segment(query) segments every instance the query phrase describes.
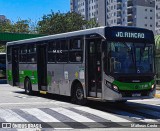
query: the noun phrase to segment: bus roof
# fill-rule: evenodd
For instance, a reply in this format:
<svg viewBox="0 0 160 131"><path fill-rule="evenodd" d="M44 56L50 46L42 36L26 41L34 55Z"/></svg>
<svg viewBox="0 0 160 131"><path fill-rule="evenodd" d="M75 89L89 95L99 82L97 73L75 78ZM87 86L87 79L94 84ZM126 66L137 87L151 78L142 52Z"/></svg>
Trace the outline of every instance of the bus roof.
<svg viewBox="0 0 160 131"><path fill-rule="evenodd" d="M100 27L99 27L88 29L76 31L64 33L52 35L45 36L39 37L28 39L16 41L8 42L7 45L25 44L26 43L33 43L41 41L45 41L55 39L65 38L70 37L79 36L93 34L97 34L101 35L105 40L106 38L106 31L120 29L124 29L124 31L127 30L134 31L132 30L137 31L135 30L139 31L137 30L141 31L139 30L146 32L146 31L148 32L152 32L152 31L147 29L135 27L118 26L109 27L103 26L102 26Z"/></svg>
<svg viewBox="0 0 160 131"><path fill-rule="evenodd" d="M96 33L100 35L105 38L104 33L105 35L104 28L105 30L105 26L100 27L94 28L89 29L76 31L64 33L59 34L51 35L40 37L39 37L28 39L16 41L8 42L7 45L11 45L20 44L33 42L46 41L52 39L56 39L69 37L73 36L84 35L95 33L94 34Z"/></svg>

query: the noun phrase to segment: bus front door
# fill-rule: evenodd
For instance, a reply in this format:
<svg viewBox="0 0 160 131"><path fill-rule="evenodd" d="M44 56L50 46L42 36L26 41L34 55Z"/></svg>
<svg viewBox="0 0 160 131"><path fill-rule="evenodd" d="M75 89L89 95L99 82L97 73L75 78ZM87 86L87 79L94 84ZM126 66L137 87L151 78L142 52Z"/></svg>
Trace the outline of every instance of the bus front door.
<svg viewBox="0 0 160 131"><path fill-rule="evenodd" d="M40 91L47 91L47 60L46 56L47 50L46 52L47 46L44 44L40 44L38 45L37 46L37 65L38 79L38 86Z"/></svg>
<svg viewBox="0 0 160 131"><path fill-rule="evenodd" d="M85 63L87 63L87 74L88 78L87 82L88 86L88 93L89 97L96 97L101 98L102 90L102 85L101 78L102 80L101 73L102 75L101 68L101 47L100 49L101 44L99 43L101 43L101 39L90 39L92 40L88 40L87 45L88 45L87 54L87 59L85 60L89 61Z"/></svg>
<svg viewBox="0 0 160 131"><path fill-rule="evenodd" d="M13 82L13 86L18 86L19 84L19 56L18 58L19 54L19 49L17 48L13 48L12 51L12 74Z"/></svg>

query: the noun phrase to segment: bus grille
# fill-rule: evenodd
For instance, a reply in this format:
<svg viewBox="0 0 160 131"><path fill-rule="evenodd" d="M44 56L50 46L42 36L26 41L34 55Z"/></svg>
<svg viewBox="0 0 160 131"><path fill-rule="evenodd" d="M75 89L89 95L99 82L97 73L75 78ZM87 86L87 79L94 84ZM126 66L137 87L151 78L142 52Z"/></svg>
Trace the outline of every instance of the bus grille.
<svg viewBox="0 0 160 131"><path fill-rule="evenodd" d="M145 82L149 82L153 80L154 78L151 76L125 76L123 77L124 76L120 77L116 80L120 82L131 83L135 80L138 80L140 82L138 83Z"/></svg>
<svg viewBox="0 0 160 131"><path fill-rule="evenodd" d="M148 90L143 90L139 91L120 91L120 92L122 95L122 97L134 97L131 95L136 94L140 94L142 96L149 96L149 92L151 91Z"/></svg>

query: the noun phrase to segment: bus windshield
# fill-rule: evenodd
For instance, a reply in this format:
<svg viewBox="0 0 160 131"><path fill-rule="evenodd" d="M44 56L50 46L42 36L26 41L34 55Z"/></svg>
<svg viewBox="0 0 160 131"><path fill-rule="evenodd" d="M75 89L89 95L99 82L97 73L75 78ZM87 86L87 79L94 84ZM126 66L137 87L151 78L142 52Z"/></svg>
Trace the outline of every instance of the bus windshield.
<svg viewBox="0 0 160 131"><path fill-rule="evenodd" d="M141 43L123 42L108 42L108 47L107 51L109 60L109 67L110 73L153 73L154 71L154 61L153 52L154 46L153 44L145 43Z"/></svg>

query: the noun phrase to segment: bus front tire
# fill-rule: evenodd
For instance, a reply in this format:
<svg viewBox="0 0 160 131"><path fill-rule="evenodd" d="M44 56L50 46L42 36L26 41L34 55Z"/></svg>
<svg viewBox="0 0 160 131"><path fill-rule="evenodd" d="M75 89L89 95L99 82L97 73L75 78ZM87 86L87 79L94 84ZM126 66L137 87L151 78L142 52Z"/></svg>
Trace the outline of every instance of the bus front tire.
<svg viewBox="0 0 160 131"><path fill-rule="evenodd" d="M32 93L32 87L31 82L29 78L26 78L25 81L25 85L24 83L25 87L25 93L29 95L33 94Z"/></svg>
<svg viewBox="0 0 160 131"><path fill-rule="evenodd" d="M74 102L79 105L84 105L88 102L87 101L84 97L84 92L82 87L81 84L78 83L78 85L77 83L74 89L73 96L73 100L72 98L73 102Z"/></svg>

